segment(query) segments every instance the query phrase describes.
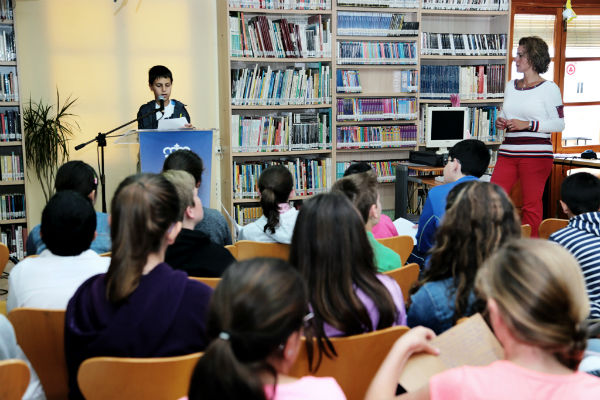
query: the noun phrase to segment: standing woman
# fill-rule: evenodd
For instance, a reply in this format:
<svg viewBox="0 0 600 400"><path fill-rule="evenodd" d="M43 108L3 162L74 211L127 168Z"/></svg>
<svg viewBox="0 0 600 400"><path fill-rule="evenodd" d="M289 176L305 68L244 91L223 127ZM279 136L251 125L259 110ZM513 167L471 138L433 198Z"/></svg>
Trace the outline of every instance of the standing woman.
<svg viewBox="0 0 600 400"><path fill-rule="evenodd" d="M491 180L505 189L508 194L518 179L521 183L523 203L522 210L522 223L532 226L532 236L537 236L543 210L542 199L545 184L553 165L553 151L551 139L551 132L559 132L565 129L562 98L559 87L553 82L544 80L540 75L548 70L550 59L547 45L540 37L524 37L519 40L519 45L515 59L517 71L524 74L523 78L510 81L506 87L503 107L495 123L497 129L506 130L505 139L499 149L497 162Z"/></svg>

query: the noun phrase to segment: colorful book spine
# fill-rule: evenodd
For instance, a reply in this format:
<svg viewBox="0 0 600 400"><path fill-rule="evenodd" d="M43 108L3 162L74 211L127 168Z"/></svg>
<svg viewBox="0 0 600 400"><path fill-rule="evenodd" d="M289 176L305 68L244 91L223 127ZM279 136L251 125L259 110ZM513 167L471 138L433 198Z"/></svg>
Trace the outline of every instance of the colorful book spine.
<svg viewBox="0 0 600 400"><path fill-rule="evenodd" d="M449 99L451 94L459 94L461 100L502 98L504 96L505 76L505 67L502 63L497 65L467 66L445 65L422 65L420 77L420 97L434 99Z"/></svg>
<svg viewBox="0 0 600 400"><path fill-rule="evenodd" d="M459 10L482 11L507 11L509 8L509 0L423 0L422 8L426 9L447 10Z"/></svg>
<svg viewBox="0 0 600 400"><path fill-rule="evenodd" d="M395 182L395 173L396 167L400 162L396 160L390 160L388 161L375 161L367 162L375 172L377 177L378 182ZM341 179L343 176L345 171L354 161L349 162L336 162L336 179Z"/></svg>
<svg viewBox="0 0 600 400"><path fill-rule="evenodd" d="M417 119L417 102L415 98L363 98L359 99L347 98L337 100L337 121L362 121L407 120Z"/></svg>
<svg viewBox="0 0 600 400"><path fill-rule="evenodd" d="M338 64L377 64L406 65L412 65L417 64L417 55L416 44L413 42L394 42L372 41L337 41L337 60Z"/></svg>
<svg viewBox="0 0 600 400"><path fill-rule="evenodd" d="M397 125L395 126L347 126L337 127L337 149L381 148L393 148L414 147L417 143L417 125Z"/></svg>
<svg viewBox="0 0 600 400"><path fill-rule="evenodd" d="M337 34L344 36L376 36L380 37L411 36L418 36L419 23L415 21L406 21L405 18L410 18L404 14L392 13L379 13L371 12L367 13L349 12L339 11L337 14Z"/></svg>
<svg viewBox="0 0 600 400"><path fill-rule="evenodd" d="M257 9L280 10L331 10L331 0L229 0L229 7L236 8L250 8Z"/></svg>
<svg viewBox="0 0 600 400"><path fill-rule="evenodd" d="M419 0L337 0L337 6L349 6L368 7L391 8L419 8Z"/></svg>
<svg viewBox="0 0 600 400"><path fill-rule="evenodd" d="M479 34L469 33L446 33L422 32L421 39L421 55L428 55L483 56L505 56L507 53L507 34L487 34L483 33Z"/></svg>

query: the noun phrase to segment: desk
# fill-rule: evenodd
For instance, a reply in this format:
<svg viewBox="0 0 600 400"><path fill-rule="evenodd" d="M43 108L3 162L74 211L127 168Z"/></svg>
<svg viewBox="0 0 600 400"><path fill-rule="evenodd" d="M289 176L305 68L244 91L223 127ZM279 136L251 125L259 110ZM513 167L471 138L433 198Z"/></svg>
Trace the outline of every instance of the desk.
<svg viewBox="0 0 600 400"><path fill-rule="evenodd" d="M582 159L579 154L573 154L574 158L554 157L554 165L559 165L571 167L581 167L596 168L600 168L600 159Z"/></svg>
<svg viewBox="0 0 600 400"><path fill-rule="evenodd" d="M580 153L574 154L559 154L555 155L553 168L550 180L550 193L547 205L546 219L554 217L559 218L566 218L566 216L559 205L560 195L560 188L565 177L569 174L569 170L576 168L585 168L600 169L600 159L584 159L580 158Z"/></svg>
<svg viewBox="0 0 600 400"><path fill-rule="evenodd" d="M408 191L408 207L411 214L421 214L427 195L429 189L443 184L443 182L439 182L435 180L435 177L443 174L444 167L437 167L411 163L404 163L409 170L415 171L422 174L420 175L408 176L408 182L411 184Z"/></svg>

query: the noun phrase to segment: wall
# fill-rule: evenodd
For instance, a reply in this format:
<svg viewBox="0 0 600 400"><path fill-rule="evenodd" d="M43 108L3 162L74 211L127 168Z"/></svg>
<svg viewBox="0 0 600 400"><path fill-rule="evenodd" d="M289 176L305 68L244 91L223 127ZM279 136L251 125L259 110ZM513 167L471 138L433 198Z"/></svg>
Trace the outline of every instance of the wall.
<svg viewBox="0 0 600 400"><path fill-rule="evenodd" d="M74 109L81 131L70 141L71 159L80 159L97 168L96 147L93 143L75 153L73 147L136 117L139 106L153 98L147 83L147 70L154 64L166 64L174 73L173 97L186 103L194 125L201 128L218 127L217 47L216 26L216 0L79 0L16 0L16 22L20 86L22 101L35 100L55 101L56 88L64 98L69 95L78 98ZM113 192L120 181L136 170L137 150L131 146L114 144L114 139L110 139L106 152L107 202L109 208ZM39 222L45 201L35 177L30 176L26 185L30 227ZM218 162L213 161L213 183L218 181ZM217 207L219 195L215 191L210 198L212 206ZM99 195L95 208L102 208Z"/></svg>

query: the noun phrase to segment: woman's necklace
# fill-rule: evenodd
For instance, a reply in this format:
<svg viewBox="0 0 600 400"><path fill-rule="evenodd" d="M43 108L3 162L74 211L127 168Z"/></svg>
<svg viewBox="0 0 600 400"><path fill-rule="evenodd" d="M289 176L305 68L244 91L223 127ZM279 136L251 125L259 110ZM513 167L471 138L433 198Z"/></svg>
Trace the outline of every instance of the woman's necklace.
<svg viewBox="0 0 600 400"><path fill-rule="evenodd" d="M529 88L533 87L537 85L544 80L543 78L539 77L539 78L530 83L526 82L525 78L522 78L521 83L522 81L521 87L522 89Z"/></svg>

